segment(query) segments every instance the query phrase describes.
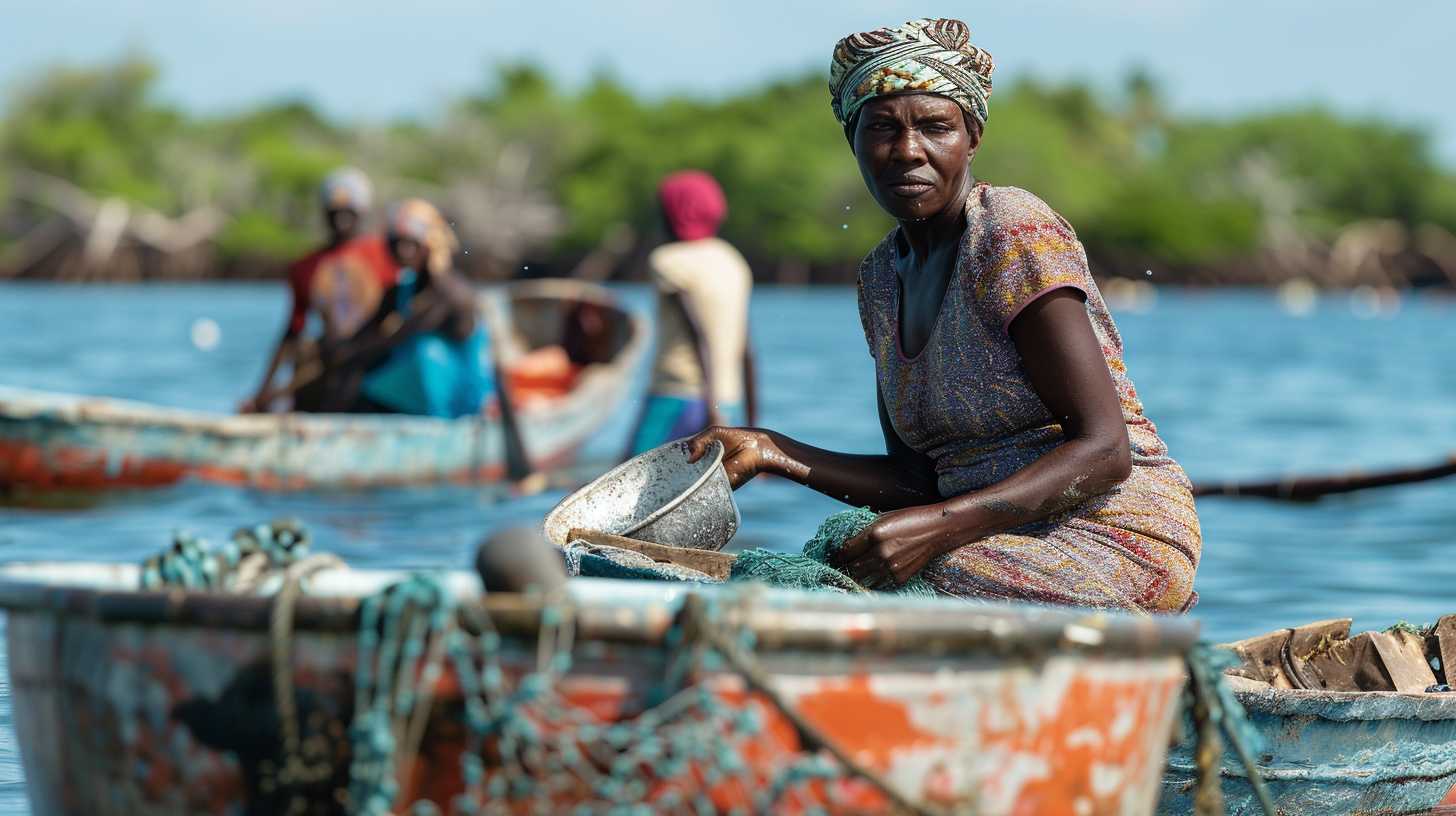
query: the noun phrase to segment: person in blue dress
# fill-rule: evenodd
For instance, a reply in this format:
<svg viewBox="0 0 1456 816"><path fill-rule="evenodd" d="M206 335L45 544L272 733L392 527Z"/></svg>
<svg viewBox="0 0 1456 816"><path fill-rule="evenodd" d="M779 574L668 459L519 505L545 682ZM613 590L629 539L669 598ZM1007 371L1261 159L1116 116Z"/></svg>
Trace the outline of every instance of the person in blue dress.
<svg viewBox="0 0 1456 816"><path fill-rule="evenodd" d="M480 413L494 390L488 340L473 288L454 271L452 259L458 245L453 232L435 207L422 199L407 199L391 209L387 230L388 246L400 269L397 283L385 293L375 314L346 342L333 351L328 362L337 379L335 410L363 413L396 413L448 418L456 418Z"/></svg>

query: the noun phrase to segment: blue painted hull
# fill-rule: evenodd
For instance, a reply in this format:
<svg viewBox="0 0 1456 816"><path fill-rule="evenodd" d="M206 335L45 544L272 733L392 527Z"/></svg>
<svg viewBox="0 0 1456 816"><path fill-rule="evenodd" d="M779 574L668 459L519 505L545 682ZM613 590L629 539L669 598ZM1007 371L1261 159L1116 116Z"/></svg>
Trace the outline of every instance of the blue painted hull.
<svg viewBox="0 0 1456 816"><path fill-rule="evenodd" d="M1227 678L1265 742L1257 763L1281 814L1285 816L1330 816L1334 814L1422 814L1431 812L1456 787L1456 695L1388 692L1334 692L1280 689L1238 677ZM1196 773L1191 735L1171 752L1158 812L1167 816L1192 813ZM1263 814L1233 751L1225 751L1221 773L1228 815Z"/></svg>

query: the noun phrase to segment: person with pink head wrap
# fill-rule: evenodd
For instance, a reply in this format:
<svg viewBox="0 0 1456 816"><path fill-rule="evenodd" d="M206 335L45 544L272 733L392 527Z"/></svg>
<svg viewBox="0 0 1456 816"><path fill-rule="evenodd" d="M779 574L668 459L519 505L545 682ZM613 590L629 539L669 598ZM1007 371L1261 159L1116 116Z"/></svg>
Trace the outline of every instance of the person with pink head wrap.
<svg viewBox="0 0 1456 816"><path fill-rule="evenodd" d="M748 309L753 280L747 262L734 247L717 235L729 211L725 194L714 178L704 171L685 170L670 174L659 184L658 197L663 219L672 240L655 249L648 257L649 275L657 290L658 347L646 402L631 440L630 453L637 453L716 424L754 422L756 415L751 353L748 338Z"/></svg>

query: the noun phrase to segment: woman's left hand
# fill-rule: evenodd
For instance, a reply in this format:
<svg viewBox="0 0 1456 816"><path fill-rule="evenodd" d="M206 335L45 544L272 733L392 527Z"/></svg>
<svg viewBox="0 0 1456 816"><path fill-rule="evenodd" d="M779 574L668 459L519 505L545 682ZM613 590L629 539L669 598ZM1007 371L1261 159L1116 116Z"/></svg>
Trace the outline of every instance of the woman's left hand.
<svg viewBox="0 0 1456 816"><path fill-rule="evenodd" d="M851 539L831 558L834 565L868 589L890 589L902 585L926 566L931 560L945 551L946 532L939 523L942 515L930 505L885 513Z"/></svg>

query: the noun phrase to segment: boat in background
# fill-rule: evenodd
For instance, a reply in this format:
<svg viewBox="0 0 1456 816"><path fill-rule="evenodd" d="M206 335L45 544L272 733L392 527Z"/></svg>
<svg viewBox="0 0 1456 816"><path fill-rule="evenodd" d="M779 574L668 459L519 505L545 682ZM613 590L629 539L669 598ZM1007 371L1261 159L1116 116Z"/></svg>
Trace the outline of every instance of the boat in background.
<svg viewBox="0 0 1456 816"><path fill-rule="evenodd" d="M121 400L0 387L0 495L78 493L169 485L186 478L271 489L360 488L447 483L488 483L504 476L505 445L498 417L483 415L453 420L395 415L311 414L222 415ZM647 344L647 321L626 309L609 290L593 284L569 280L524 281L482 295L482 306L494 326L505 326L506 360L563 342L568 314L588 303L604 325L595 341L601 362L586 366L566 382L511 378L514 385L537 396L525 399L513 391L522 440L536 469L550 469L568 464L581 444L607 420L626 395Z"/></svg>
<svg viewBox="0 0 1456 816"><path fill-rule="evenodd" d="M1198 634L1195 621L1013 605L649 582L572 579L563 603L545 604L539 594L482 593L477 575L453 572L438 583L455 599L460 631L475 633L465 656L443 660L438 673L412 667L372 675L418 679L408 698L426 706L398 714L420 739L386 775L399 783L379 805L395 813L428 799L442 812L459 812L465 778L500 812L599 812L605 796L667 812L891 813L890 791L919 812L1001 815L1042 813L1151 815L1184 684L1184 656ZM359 795L358 773L378 757L356 756L350 734L368 733L354 713L366 648L383 655L411 654L389 646L389 617L380 623L360 606L404 574L334 568L318 573L281 619L278 596L137 590L139 569L131 564L11 564L0 569L0 608L5 609L12 708L32 805L37 813L150 814L285 813L290 791L275 783L291 760L283 751L292 721L295 748L310 758L291 791L311 803L302 813L343 812L342 792ZM745 658L704 660L679 671L680 662L724 642L752 645ZM860 767L837 764L813 748L800 721ZM461 761L472 732L489 734L475 760ZM536 713L513 728L494 728L490 720L524 711Z"/></svg>

